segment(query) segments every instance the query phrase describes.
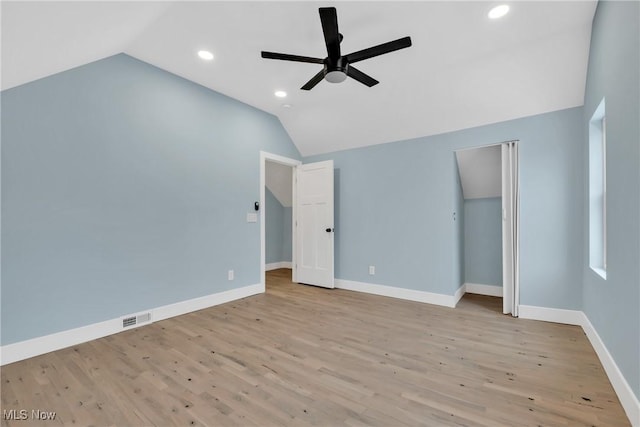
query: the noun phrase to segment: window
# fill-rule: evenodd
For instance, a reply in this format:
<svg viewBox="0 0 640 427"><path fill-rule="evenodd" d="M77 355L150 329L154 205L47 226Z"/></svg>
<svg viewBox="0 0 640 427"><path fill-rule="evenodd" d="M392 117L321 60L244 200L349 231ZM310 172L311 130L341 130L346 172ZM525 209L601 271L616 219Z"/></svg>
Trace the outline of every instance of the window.
<svg viewBox="0 0 640 427"><path fill-rule="evenodd" d="M589 123L589 262L590 268L606 280L607 256L606 243L607 239L606 218L606 125L605 100L603 99L596 109Z"/></svg>

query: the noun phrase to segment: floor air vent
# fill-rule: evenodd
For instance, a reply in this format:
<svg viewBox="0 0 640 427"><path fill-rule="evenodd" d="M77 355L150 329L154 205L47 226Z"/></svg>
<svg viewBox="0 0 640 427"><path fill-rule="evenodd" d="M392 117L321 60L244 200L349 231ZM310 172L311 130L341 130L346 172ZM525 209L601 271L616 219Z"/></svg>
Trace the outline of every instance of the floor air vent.
<svg viewBox="0 0 640 427"><path fill-rule="evenodd" d="M133 317L128 317L123 319L123 328L129 327L135 325L137 322L136 316L131 316Z"/></svg>
<svg viewBox="0 0 640 427"><path fill-rule="evenodd" d="M146 313L135 316L133 316L127 317L122 319L123 324L123 328L125 328L133 326L138 324L147 323L151 321L151 313Z"/></svg>

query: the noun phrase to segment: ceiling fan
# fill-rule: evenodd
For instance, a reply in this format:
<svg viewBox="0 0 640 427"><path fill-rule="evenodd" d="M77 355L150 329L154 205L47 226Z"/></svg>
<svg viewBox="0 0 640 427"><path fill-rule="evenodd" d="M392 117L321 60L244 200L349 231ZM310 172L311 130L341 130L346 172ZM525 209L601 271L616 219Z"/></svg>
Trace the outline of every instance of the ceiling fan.
<svg viewBox="0 0 640 427"><path fill-rule="evenodd" d="M334 7L318 8L328 55L325 59L262 51L261 54L262 58L321 64L323 64L323 68L303 86L301 90L310 90L318 84L323 78L332 83L338 83L344 81L348 76L369 87L380 83L368 75L355 68L351 64L367 59L411 46L411 37L405 37L345 55L341 54L340 44L344 36L338 32L337 13Z"/></svg>

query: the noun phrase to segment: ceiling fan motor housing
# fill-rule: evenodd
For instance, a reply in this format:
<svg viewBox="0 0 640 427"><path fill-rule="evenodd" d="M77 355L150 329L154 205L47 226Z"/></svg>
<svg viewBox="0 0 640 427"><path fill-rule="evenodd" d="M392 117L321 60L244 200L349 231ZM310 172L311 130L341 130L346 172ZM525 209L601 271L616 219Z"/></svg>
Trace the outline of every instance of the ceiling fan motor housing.
<svg viewBox="0 0 640 427"><path fill-rule="evenodd" d="M343 81L347 78L348 66L348 62L345 57L342 56L336 60L332 60L331 58L325 58L324 63L324 70L325 80L332 83L339 83Z"/></svg>

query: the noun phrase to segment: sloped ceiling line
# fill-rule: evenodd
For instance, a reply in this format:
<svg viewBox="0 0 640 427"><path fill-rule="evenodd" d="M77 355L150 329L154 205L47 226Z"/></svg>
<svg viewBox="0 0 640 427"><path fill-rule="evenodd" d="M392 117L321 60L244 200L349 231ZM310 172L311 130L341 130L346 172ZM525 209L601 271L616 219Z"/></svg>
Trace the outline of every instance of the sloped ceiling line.
<svg viewBox="0 0 640 427"><path fill-rule="evenodd" d="M311 92L298 89L318 70L313 65L261 59L261 49L323 58L327 55L317 8L327 4L311 1L269 2L166 1L78 2L2 2L2 90L122 52L277 116L303 156L443 133L583 105L592 20L597 2L590 0L573 2L510 1L511 12L499 21L488 20L487 11L496 4L491 1L457 2L432 1L400 2L335 2L344 52L351 52L408 35L412 37L413 47L364 61L358 68L381 82L370 89L351 79L337 85L322 81ZM216 58L207 63L196 57L199 49L210 50ZM273 96L277 89L289 93L285 100Z"/></svg>
<svg viewBox="0 0 640 427"><path fill-rule="evenodd" d="M268 161L266 162L265 177L265 182L266 186L281 204L285 207L292 207L292 167Z"/></svg>
<svg viewBox="0 0 640 427"><path fill-rule="evenodd" d="M473 199L501 197L501 145L461 150L455 152L462 188L464 200Z"/></svg>

